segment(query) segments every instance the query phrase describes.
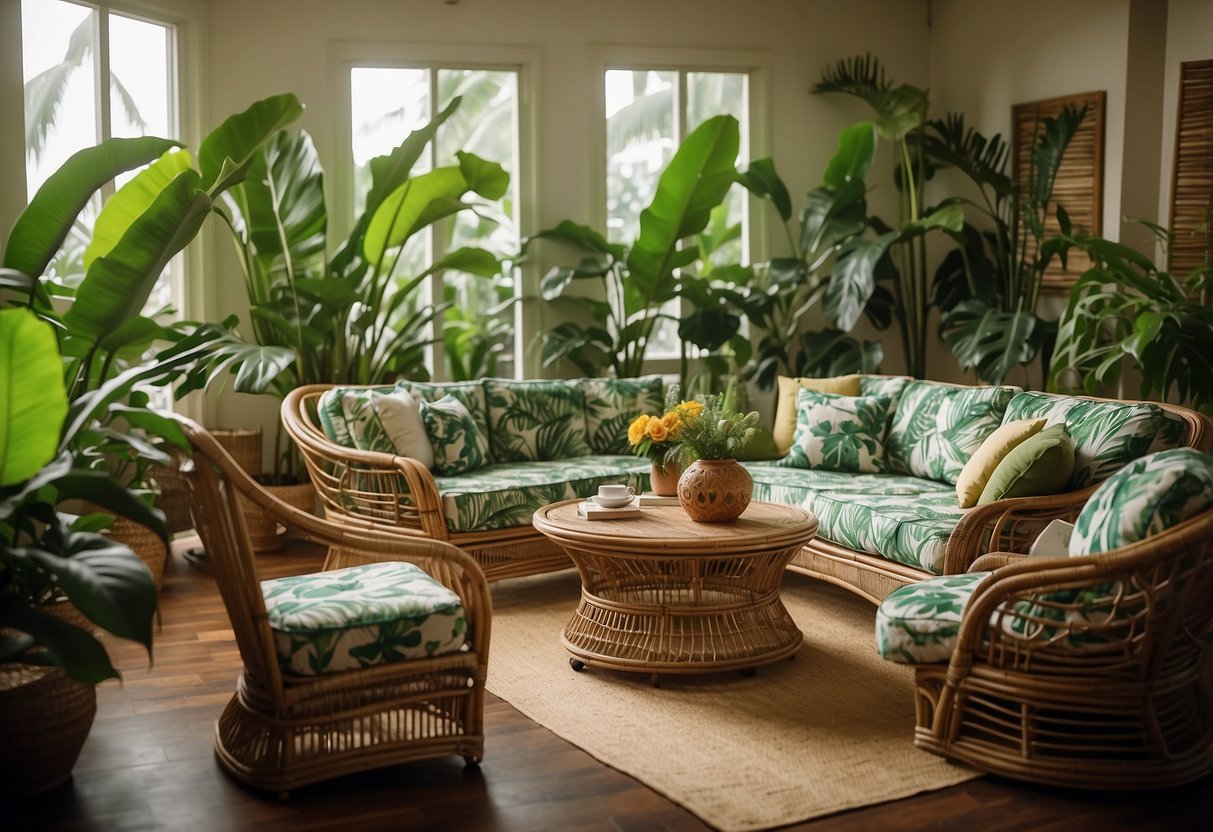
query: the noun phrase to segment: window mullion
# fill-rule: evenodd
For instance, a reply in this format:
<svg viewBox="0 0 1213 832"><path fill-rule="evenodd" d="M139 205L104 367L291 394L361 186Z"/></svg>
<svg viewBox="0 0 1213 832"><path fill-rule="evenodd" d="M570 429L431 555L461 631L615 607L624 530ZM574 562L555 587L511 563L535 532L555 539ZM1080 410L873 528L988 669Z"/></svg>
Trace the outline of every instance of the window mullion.
<svg viewBox="0 0 1213 832"><path fill-rule="evenodd" d="M106 141L112 137L112 104L110 91L111 81L109 31L109 6L102 5L97 8L96 23L94 34L96 40L95 83L97 106L99 141ZM112 180L103 185L101 189L102 201L106 200L116 191Z"/></svg>
<svg viewBox="0 0 1213 832"><path fill-rule="evenodd" d="M448 375L448 369L445 365L445 352L443 348L443 315L435 316L431 324L433 343L430 347L430 363L436 378L445 379ZM429 266L436 263L445 255L443 236L446 224L455 220L451 217L431 224L428 229ZM432 65L428 71L428 97L429 109L426 120L432 120L439 111L443 103L438 100L438 67ZM429 277L430 302L436 306L445 300L445 292L442 273L436 272ZM431 171L438 168L437 134L434 139L427 144Z"/></svg>

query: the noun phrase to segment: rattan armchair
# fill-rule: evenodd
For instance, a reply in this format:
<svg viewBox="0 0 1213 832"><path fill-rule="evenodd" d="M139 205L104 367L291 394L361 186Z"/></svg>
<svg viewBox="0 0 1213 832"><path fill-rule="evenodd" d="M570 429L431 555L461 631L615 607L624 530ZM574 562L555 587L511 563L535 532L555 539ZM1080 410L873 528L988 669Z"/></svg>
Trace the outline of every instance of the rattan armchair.
<svg viewBox="0 0 1213 832"><path fill-rule="evenodd" d="M321 394L338 385L324 384L299 387L288 394L280 408L283 426L301 452L328 519L344 525L393 531L419 532L436 540L447 541L466 550L480 565L490 581L570 568L573 564L565 552L529 525L483 531L450 532L442 499L430 470L417 459L344 447L327 438L317 422L316 407Z"/></svg>
<svg viewBox="0 0 1213 832"><path fill-rule="evenodd" d="M1208 511L1148 540L1094 556L1036 559L998 553L978 559L973 569L995 569L976 588L963 613L951 663L916 665L916 746L996 773L1033 782L1092 788L1153 788L1189 782L1213 771L1213 677L1209 672L1209 638L1213 623L1213 511ZM1063 590L1078 590L1068 604L1050 600Z"/></svg>
<svg viewBox="0 0 1213 832"><path fill-rule="evenodd" d="M218 761L234 778L254 787L284 793L299 786L365 770L425 758L460 754L471 765L479 762L483 753L483 701L491 623L491 603L484 575L476 563L457 547L419 535L408 536L336 525L296 509L269 495L238 467L209 433L192 422L181 420L196 453L186 475L191 490L196 523L231 622L244 665L236 692L217 722L214 745ZM329 546L324 570L388 561L410 561L460 597L468 625L467 650L429 658L414 659L312 676L293 676L280 669L253 553L239 502L241 495L259 506L304 539Z"/></svg>

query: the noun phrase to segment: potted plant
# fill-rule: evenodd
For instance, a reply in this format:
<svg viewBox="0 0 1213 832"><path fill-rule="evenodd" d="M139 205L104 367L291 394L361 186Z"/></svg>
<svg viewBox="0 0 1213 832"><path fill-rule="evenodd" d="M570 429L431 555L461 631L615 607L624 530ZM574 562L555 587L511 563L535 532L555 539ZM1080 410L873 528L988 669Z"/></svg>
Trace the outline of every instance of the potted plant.
<svg viewBox="0 0 1213 832"><path fill-rule="evenodd" d="M678 481L678 500L692 520L703 522L729 522L735 520L744 512L752 497L753 483L751 476L736 458L755 436L759 422L759 414L755 411L744 414L735 411L732 404L735 386L731 384L728 392L711 397L698 409L685 408L677 411L678 447L688 464Z"/></svg>
<svg viewBox="0 0 1213 832"><path fill-rule="evenodd" d="M681 460L680 433L683 422L701 412L704 406L696 400L678 401L678 386L671 386L667 392L666 411L662 415L640 414L629 424L627 434L628 443L635 455L651 460L650 484L652 492L658 496L676 497L678 483L682 470Z"/></svg>

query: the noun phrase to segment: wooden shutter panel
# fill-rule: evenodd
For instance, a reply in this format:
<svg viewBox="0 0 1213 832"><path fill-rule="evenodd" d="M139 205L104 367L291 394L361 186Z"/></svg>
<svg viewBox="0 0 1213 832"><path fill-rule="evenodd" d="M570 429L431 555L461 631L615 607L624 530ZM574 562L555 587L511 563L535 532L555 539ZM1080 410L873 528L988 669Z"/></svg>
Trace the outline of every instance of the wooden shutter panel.
<svg viewBox="0 0 1213 832"><path fill-rule="evenodd" d="M1181 63L1176 135L1169 224L1174 236L1171 252L1173 274L1181 279L1193 269L1204 264L1210 236L1210 205L1213 200L1213 59Z"/></svg>

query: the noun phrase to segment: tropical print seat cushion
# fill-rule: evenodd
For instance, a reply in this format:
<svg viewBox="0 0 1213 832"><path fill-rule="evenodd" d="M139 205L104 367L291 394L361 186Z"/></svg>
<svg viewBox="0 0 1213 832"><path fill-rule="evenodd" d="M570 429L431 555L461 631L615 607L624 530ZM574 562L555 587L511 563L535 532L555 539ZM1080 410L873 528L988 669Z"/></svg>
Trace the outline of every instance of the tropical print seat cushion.
<svg viewBox="0 0 1213 832"><path fill-rule="evenodd" d="M884 473L887 469L884 457L884 440L891 399L878 397L851 397L801 389L797 394L797 421L791 448L779 464L787 467L820 468L861 473Z"/></svg>
<svg viewBox="0 0 1213 832"><path fill-rule="evenodd" d="M553 502L592 495L601 484L620 483L631 485L638 493L648 487L649 462L632 456L590 455L578 459L496 464L456 477L435 476L435 483L442 498L448 527L452 531L485 530L529 525L536 509Z"/></svg>
<svg viewBox="0 0 1213 832"><path fill-rule="evenodd" d="M637 378L616 379L608 378L582 379L580 383L584 398L587 441L592 454L628 454L627 427L641 413L659 414L663 412L664 404L663 382L659 374Z"/></svg>
<svg viewBox="0 0 1213 832"><path fill-rule="evenodd" d="M982 571L956 575L940 576L897 588L882 600L876 615L876 645L879 655L886 660L907 664L919 664L949 661L956 644L963 611L977 586L990 572Z"/></svg>
<svg viewBox="0 0 1213 832"><path fill-rule="evenodd" d="M945 545L964 513L957 505L954 490L937 482L912 476L883 474L858 474L821 470L780 467L772 463L746 463L754 482L754 499L800 506L814 513L819 519L818 537L858 551L880 556L936 574L942 573Z"/></svg>
<svg viewBox="0 0 1213 832"><path fill-rule="evenodd" d="M954 485L968 460L1001 423L1009 402L1020 389L1015 387L958 387L923 381L912 381L902 394L885 442L890 470L948 483Z"/></svg>
<svg viewBox="0 0 1213 832"><path fill-rule="evenodd" d="M432 402L420 401L421 418L433 450L433 469L436 474L447 476L459 475L482 467L489 462L489 438L482 432L465 406L451 394Z"/></svg>
<svg viewBox="0 0 1213 832"><path fill-rule="evenodd" d="M537 461L575 458L588 455L591 451L586 438L585 402L580 381L575 380L521 381L489 379L484 382L487 396L489 429L493 437L493 459L497 462Z"/></svg>
<svg viewBox="0 0 1213 832"><path fill-rule="evenodd" d="M1075 467L1065 490L1076 490L1102 481L1129 462L1151 452L1180 446L1186 438L1186 423L1174 414L1152 403L1111 402L1033 392L1024 392L1015 396L1007 407L1005 419L1046 418L1048 426L1063 423L1075 443Z"/></svg>
<svg viewBox="0 0 1213 832"><path fill-rule="evenodd" d="M388 562L263 581L261 586L280 666L283 672L300 675L317 675L455 652L465 644L468 626L460 597L412 563Z"/></svg>
<svg viewBox="0 0 1213 832"><path fill-rule="evenodd" d="M1213 458L1194 449L1180 448L1156 453L1129 463L1106 480L1094 492L1078 516L1071 538L1069 552L1073 556L1105 552L1144 540L1213 507Z"/></svg>

